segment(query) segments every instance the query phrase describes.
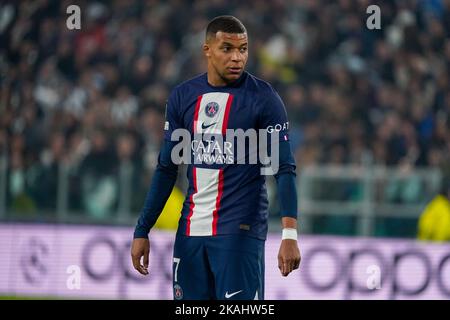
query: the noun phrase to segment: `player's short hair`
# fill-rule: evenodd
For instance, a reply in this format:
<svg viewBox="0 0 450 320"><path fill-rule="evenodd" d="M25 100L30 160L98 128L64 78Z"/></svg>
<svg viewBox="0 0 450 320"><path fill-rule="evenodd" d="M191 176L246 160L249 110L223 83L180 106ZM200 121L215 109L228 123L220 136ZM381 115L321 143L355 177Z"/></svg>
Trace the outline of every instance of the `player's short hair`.
<svg viewBox="0 0 450 320"><path fill-rule="evenodd" d="M213 18L208 24L206 30L206 40L213 36L215 37L216 33L220 31L227 33L248 33L245 27L241 21L235 17L230 15L224 15Z"/></svg>

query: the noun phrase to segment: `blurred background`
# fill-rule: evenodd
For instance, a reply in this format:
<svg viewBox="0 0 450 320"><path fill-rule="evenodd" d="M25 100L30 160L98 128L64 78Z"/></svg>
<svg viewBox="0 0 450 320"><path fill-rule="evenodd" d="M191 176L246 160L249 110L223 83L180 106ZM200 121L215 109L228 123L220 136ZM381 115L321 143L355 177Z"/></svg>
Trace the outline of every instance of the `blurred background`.
<svg viewBox="0 0 450 320"><path fill-rule="evenodd" d="M290 136L297 164L299 208L299 229L301 234L409 238L450 241L450 23L450 0L371 1L367 0L294 0L248 1L226 0L191 1L171 0L60 1L6 1L0 3L0 222L13 222L134 226L142 206L155 167L163 132L165 102L171 89L177 84L206 70L201 48L206 25L211 18L223 14L236 15L249 31L249 56L248 71L272 84L285 102L290 122ZM185 171L181 170L177 186L157 227L174 230L186 185ZM274 180L269 178L270 212L270 232L280 231L280 223ZM81 30L68 30L66 9L71 3L81 7ZM381 13L381 29L368 30L366 7L377 4Z"/></svg>

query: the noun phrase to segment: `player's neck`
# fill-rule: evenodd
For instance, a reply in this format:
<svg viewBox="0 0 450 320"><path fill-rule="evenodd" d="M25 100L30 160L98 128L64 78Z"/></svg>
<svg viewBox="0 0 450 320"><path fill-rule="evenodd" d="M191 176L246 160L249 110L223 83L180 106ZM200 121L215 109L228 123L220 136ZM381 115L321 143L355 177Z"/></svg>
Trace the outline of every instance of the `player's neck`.
<svg viewBox="0 0 450 320"><path fill-rule="evenodd" d="M207 80L209 84L210 85L216 87L220 87L228 85L229 83L224 80L223 78L218 75L211 72L207 72Z"/></svg>
<svg viewBox="0 0 450 320"><path fill-rule="evenodd" d="M231 81L227 81L227 80L219 76L218 74L210 72L207 72L207 81L210 86L215 87L223 87L235 84L241 79L242 75L237 79Z"/></svg>

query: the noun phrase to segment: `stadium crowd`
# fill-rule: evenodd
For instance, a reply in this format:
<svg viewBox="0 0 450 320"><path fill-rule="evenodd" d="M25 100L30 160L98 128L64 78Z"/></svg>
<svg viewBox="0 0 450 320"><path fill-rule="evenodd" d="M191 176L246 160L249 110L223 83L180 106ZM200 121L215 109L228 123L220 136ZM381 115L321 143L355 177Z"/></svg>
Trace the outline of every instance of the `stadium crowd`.
<svg viewBox="0 0 450 320"><path fill-rule="evenodd" d="M98 197L90 203L94 206L101 202L115 201L111 189L121 187L105 180L98 193L91 192L101 177L110 177L126 167L132 170L133 184L139 186L132 204L135 209L142 204L162 138L165 102L172 86L206 70L201 50L206 22L216 15L231 14L242 20L248 29L250 39L248 71L273 84L285 102L290 120L291 137L299 170L304 166L320 164L357 164L367 160L379 165L414 167L438 167L447 172L450 162L450 0L376 1L381 10L381 29L370 30L366 26L368 0L295 0L249 1L227 0L192 1L170 0L61 1L39 0L35 1L1 1L0 11L0 153L8 158L8 200L19 207L27 208L27 200L19 197L25 193L41 207L54 207L58 178L58 163L65 163L72 178L70 204L75 208L82 205L81 194ZM66 7L77 3L81 9L81 30L68 30ZM101 212L100 208L91 208L93 212Z"/></svg>

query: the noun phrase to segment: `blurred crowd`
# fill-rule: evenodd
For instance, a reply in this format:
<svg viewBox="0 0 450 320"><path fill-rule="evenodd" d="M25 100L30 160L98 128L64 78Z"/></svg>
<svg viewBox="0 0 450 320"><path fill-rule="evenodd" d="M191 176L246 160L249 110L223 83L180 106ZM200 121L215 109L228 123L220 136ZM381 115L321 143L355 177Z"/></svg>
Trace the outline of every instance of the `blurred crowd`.
<svg viewBox="0 0 450 320"><path fill-rule="evenodd" d="M155 163L163 131L165 102L172 86L207 70L201 50L205 27L210 19L221 14L233 14L247 26L250 41L248 71L272 84L284 99L290 120L291 137L298 166L322 164L356 164L368 161L375 164L406 167L437 167L447 172L450 160L450 0L409 0L387 1L352 0L292 0L250 1L228 0L188 1L176 0L54 1L48 0L24 1L6 1L0 3L0 152L8 158L9 201L24 190L43 206L52 207L57 200L46 195L55 194L58 187L58 164L64 162L72 179L70 203L74 206L82 204L80 193L94 197L93 204L117 202L119 185L100 180L123 171L130 173L132 184L144 192L136 193L135 206L140 207ZM367 7L375 3L381 8L381 29L370 30L366 27ZM66 25L68 5L77 4L81 9L81 30L69 30ZM95 176L96 186L92 188L88 178ZM90 208L100 215L103 209ZM22 199L21 206L27 207L27 201Z"/></svg>

